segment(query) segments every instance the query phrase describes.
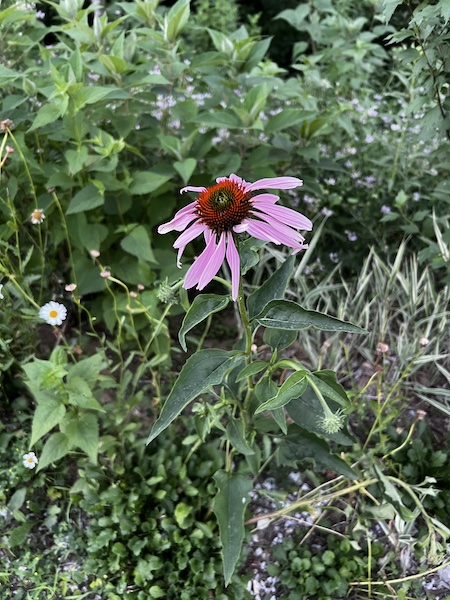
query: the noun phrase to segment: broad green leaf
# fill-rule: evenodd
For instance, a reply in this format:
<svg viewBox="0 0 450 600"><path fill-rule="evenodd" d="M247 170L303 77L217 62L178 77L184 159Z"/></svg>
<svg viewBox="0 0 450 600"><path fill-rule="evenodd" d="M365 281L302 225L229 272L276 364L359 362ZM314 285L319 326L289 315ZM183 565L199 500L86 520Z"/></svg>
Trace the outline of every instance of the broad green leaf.
<svg viewBox="0 0 450 600"><path fill-rule="evenodd" d="M293 331L267 328L264 330L263 339L264 343L269 345L273 350L277 350L279 351L292 345L297 338L298 332Z"/></svg>
<svg viewBox="0 0 450 600"><path fill-rule="evenodd" d="M165 174L152 171L135 171L133 174L133 181L129 190L132 195L141 195L148 194L156 190L171 179L172 179L173 175L167 173Z"/></svg>
<svg viewBox="0 0 450 600"><path fill-rule="evenodd" d="M71 377L67 384L67 388L69 396L68 400L70 404L77 406L83 409L88 409L102 412L106 412L105 410L93 395L90 387L83 377Z"/></svg>
<svg viewBox="0 0 450 600"><path fill-rule="evenodd" d="M328 382L326 377L318 376L317 372L316 374L312 373L307 373L306 378L314 391L314 387L316 387L322 395L326 397L331 399L336 402L342 407L347 408L349 404L348 398L345 392L342 387L337 384L341 389L336 389L332 381Z"/></svg>
<svg viewBox="0 0 450 600"><path fill-rule="evenodd" d="M99 431L97 416L89 412L81 412L76 414L67 415L66 419L62 427L63 431L66 436L71 447L77 447L86 453L93 463L97 462Z"/></svg>
<svg viewBox="0 0 450 600"><path fill-rule="evenodd" d="M256 360L247 365L241 371L236 378L236 382L238 382L256 374L257 374L268 368L269 364L267 361L260 360Z"/></svg>
<svg viewBox="0 0 450 600"><path fill-rule="evenodd" d="M76 111L80 110L84 106L87 104L92 104L101 100L110 94L117 89L115 86L106 87L106 86L84 86L77 89L72 95L75 106Z"/></svg>
<svg viewBox="0 0 450 600"><path fill-rule="evenodd" d="M120 242L121 247L127 252L135 256L139 259L144 261L156 263L156 260L152 249L148 232L144 225L138 225L125 237Z"/></svg>
<svg viewBox="0 0 450 600"><path fill-rule="evenodd" d="M65 157L68 164L68 169L69 175L73 176L79 172L83 167L88 157L88 149L86 146L82 146L76 150L67 150L65 153Z"/></svg>
<svg viewBox="0 0 450 600"><path fill-rule="evenodd" d="M27 491L27 487L23 487L16 490L8 501L7 508L12 512L20 510L25 501Z"/></svg>
<svg viewBox="0 0 450 600"><path fill-rule="evenodd" d="M100 373L106 365L105 359L102 353L99 352L87 358L82 359L71 367L67 377L68 384L74 379L80 377L92 388L98 381Z"/></svg>
<svg viewBox="0 0 450 600"><path fill-rule="evenodd" d="M285 408L277 408L279 409L272 410L270 411L274 419L282 431L285 436L287 433L287 426L286 415L284 409Z"/></svg>
<svg viewBox="0 0 450 600"><path fill-rule="evenodd" d="M34 523L26 522L11 530L8 539L8 544L9 548L11 548L22 545L24 543L29 532L32 528Z"/></svg>
<svg viewBox="0 0 450 600"><path fill-rule="evenodd" d="M88 211L103 205L104 201L104 197L99 188L92 183L89 183L75 195L72 199L66 212L67 215Z"/></svg>
<svg viewBox="0 0 450 600"><path fill-rule="evenodd" d="M319 312L305 309L298 304L292 301L280 300L273 300L267 304L264 310L255 320L265 327L288 330L299 330L313 327L320 330L367 334L367 331L351 323L345 322L333 317L328 316Z"/></svg>
<svg viewBox="0 0 450 600"><path fill-rule="evenodd" d="M345 406L350 404L347 394L344 388L337 380L335 371L330 370L313 371L313 375L318 378L325 383L337 393L341 398L341 404L343 400Z"/></svg>
<svg viewBox="0 0 450 600"><path fill-rule="evenodd" d="M258 263L260 259L259 254L259 249L263 247L266 243L266 242L251 237L243 242L239 243L239 252L241 264L241 274L243 275L250 269Z"/></svg>
<svg viewBox="0 0 450 600"><path fill-rule="evenodd" d="M264 129L265 133L269 135L276 132L283 130L289 127L303 123L306 119L310 118L316 113L309 111L304 111L296 109L284 109L284 110L268 119Z"/></svg>
<svg viewBox="0 0 450 600"><path fill-rule="evenodd" d="M38 472L50 464L57 461L68 453L72 447L67 436L62 431L51 435L46 442L42 451L37 468Z"/></svg>
<svg viewBox="0 0 450 600"><path fill-rule="evenodd" d="M60 401L53 399L46 399L45 401L41 401L37 406L34 413L32 425L32 431L30 445L32 446L54 427L60 423L64 417L66 410L64 406Z"/></svg>
<svg viewBox="0 0 450 600"><path fill-rule="evenodd" d="M328 445L325 440L306 430L296 425L290 425L288 429L288 435L281 439L279 450L279 459L282 464L294 464L302 461L306 459L312 459L319 469L327 469L351 479L356 479L357 477L355 473L347 464L344 460L337 456L331 454Z"/></svg>
<svg viewBox="0 0 450 600"><path fill-rule="evenodd" d="M187 158L182 161L174 161L173 165L175 169L180 175L185 185L188 183L197 165L197 160L193 158Z"/></svg>
<svg viewBox="0 0 450 600"><path fill-rule="evenodd" d="M224 111L218 111L214 112L207 112L199 113L194 122L220 128L238 128L242 127L242 123L237 115L233 113Z"/></svg>
<svg viewBox="0 0 450 600"><path fill-rule="evenodd" d="M147 445L170 425L173 421L192 400L212 386L217 385L221 383L227 371L234 367L243 357L242 353L235 351L228 352L220 349L204 349L196 353L187 360L180 373L167 399L164 404L158 419L154 424L147 440Z"/></svg>
<svg viewBox="0 0 450 600"><path fill-rule="evenodd" d="M65 113L68 103L60 102L58 103L48 103L43 106L39 109L33 122L31 126L28 131L33 131L51 123L53 123L58 119Z"/></svg>
<svg viewBox="0 0 450 600"><path fill-rule="evenodd" d="M242 421L232 418L228 424L226 428L226 432L227 438L230 442L233 447L239 452L244 455L253 455L255 452L251 447L246 439L245 434L245 429Z"/></svg>
<svg viewBox="0 0 450 600"><path fill-rule="evenodd" d="M320 424L324 416L324 410L320 402L311 387L308 387L300 398L293 399L287 404L285 408L290 418L298 425L304 429L343 445L350 446L355 442L348 433L345 427L340 431L331 434L324 431ZM327 403L333 413L339 411L340 405L328 399Z"/></svg>
<svg viewBox="0 0 450 600"><path fill-rule="evenodd" d="M250 319L251 320L258 316L269 302L276 299L283 298L286 287L291 278L294 267L295 257L291 254L283 263L280 268L275 270L273 274L258 288L248 297L247 305Z"/></svg>
<svg viewBox="0 0 450 600"><path fill-rule="evenodd" d="M244 527L244 518L245 510L249 500L249 494L252 489L252 482L245 476L238 473L231 473L221 470L215 473L214 478L218 491L214 500L213 509L218 521L222 546L225 587L229 584L240 556L245 532Z"/></svg>
<svg viewBox="0 0 450 600"><path fill-rule="evenodd" d="M185 336L190 330L212 314L218 312L227 306L230 300L230 296L224 296L212 294L201 294L196 296L184 318L178 335L180 343L184 351L187 351Z"/></svg>
<svg viewBox="0 0 450 600"><path fill-rule="evenodd" d="M294 398L299 398L303 393L307 387L307 383L306 378L307 372L303 370L295 372L286 379L286 380L278 390L277 395L269 399L258 407L255 412L258 413L268 410L275 410L283 407L287 404Z"/></svg>
<svg viewBox="0 0 450 600"><path fill-rule="evenodd" d="M184 529L188 526L190 522L186 523L186 520L193 511L193 506L188 504L181 502L177 504L174 512L174 516L177 523L180 528Z"/></svg>
<svg viewBox="0 0 450 600"><path fill-rule="evenodd" d="M177 39L178 35L184 27L188 21L190 12L190 0L178 0L171 8L168 12L165 18L164 31L166 41L171 42Z"/></svg>

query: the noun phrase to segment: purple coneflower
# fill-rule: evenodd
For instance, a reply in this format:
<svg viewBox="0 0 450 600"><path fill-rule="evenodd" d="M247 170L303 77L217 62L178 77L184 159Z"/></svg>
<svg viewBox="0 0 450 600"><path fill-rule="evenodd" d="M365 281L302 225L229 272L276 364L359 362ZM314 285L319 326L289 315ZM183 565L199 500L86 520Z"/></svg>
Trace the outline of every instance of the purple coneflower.
<svg viewBox="0 0 450 600"><path fill-rule="evenodd" d="M275 204L280 199L276 195L268 193L252 195L256 190L267 189L291 189L302 185L303 181L294 177L263 178L253 183L249 183L232 173L229 177L216 178L216 184L208 188L189 186L182 189L181 193L188 191L199 192L197 199L177 212L174 218L169 222L159 226L158 233L163 234L173 231L184 231L172 246L178 250L177 265L181 266L180 259L187 244L200 235L204 235L206 247L187 272L183 286L186 290L195 286L200 291L213 279L226 257L232 276L232 297L235 301L238 295L240 272L240 262L235 240L235 234L246 233L256 238L277 244L283 244L294 249L294 253L307 248L303 237L296 229L311 231L313 224L307 217L291 209Z"/></svg>

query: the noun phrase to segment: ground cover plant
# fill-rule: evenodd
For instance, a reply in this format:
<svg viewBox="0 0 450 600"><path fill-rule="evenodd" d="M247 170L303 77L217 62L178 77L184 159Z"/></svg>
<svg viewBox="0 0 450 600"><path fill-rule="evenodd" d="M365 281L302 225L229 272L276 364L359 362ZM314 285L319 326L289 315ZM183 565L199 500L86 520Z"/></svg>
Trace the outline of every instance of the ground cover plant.
<svg viewBox="0 0 450 600"><path fill-rule="evenodd" d="M448 448L449 336L448 18L447 2L309 0L269 9L270 3L213 2L140 0L102 4L66 0L35 5L16 1L0 3L0 370L0 598L87 598L104 600L162 598L271 598L319 600L345 598L445 598L448 580L449 498Z"/></svg>

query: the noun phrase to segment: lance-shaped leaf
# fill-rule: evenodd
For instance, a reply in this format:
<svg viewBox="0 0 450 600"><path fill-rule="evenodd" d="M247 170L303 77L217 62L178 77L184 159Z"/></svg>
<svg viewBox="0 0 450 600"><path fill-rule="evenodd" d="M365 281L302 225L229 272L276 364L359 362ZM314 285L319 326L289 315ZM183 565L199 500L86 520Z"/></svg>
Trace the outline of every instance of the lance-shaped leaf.
<svg viewBox="0 0 450 600"><path fill-rule="evenodd" d="M147 444L157 437L163 430L167 428L189 403L210 387L221 383L226 372L235 366L244 357L240 351L226 351L218 349L205 349L198 352L188 359L182 369L162 409L160 416L154 424L147 440Z"/></svg>
<svg viewBox="0 0 450 600"><path fill-rule="evenodd" d="M244 514L249 498L249 493L252 489L252 482L245 476L238 473L231 474L223 470L215 472L214 479L219 491L214 500L213 509L218 521L222 546L225 587L229 584L239 558L244 537Z"/></svg>
<svg viewBox="0 0 450 600"><path fill-rule="evenodd" d="M307 388L307 383L306 378L307 372L303 370L297 371L290 375L278 390L277 394L259 406L255 412L258 413L268 410L275 410L281 408L290 402L293 398L299 398Z"/></svg>
<svg viewBox="0 0 450 600"><path fill-rule="evenodd" d="M242 454L247 455L251 455L255 454L255 452L250 445L247 440L245 434L245 430L243 422L237 419L232 418L228 424L226 428L226 434L227 438L231 444L236 450Z"/></svg>
<svg viewBox="0 0 450 600"><path fill-rule="evenodd" d="M184 318L179 334L179 342L185 352L187 349L185 338L187 332L204 320L210 315L219 311L226 307L231 297L212 294L200 294L194 298L193 302Z"/></svg>
<svg viewBox="0 0 450 600"><path fill-rule="evenodd" d="M288 330L301 330L309 327L313 327L320 330L367 334L367 331L355 325L321 313L316 311L305 309L298 304L292 301L280 300L273 300L267 304L261 314L257 316L256 321L265 327Z"/></svg>
<svg viewBox="0 0 450 600"><path fill-rule="evenodd" d="M292 424L288 429L288 435L281 440L279 448L279 460L281 464L286 464L291 465L306 459L312 459L320 469L328 469L351 479L357 479L356 474L347 464L344 460L337 456L330 453L327 442L313 433Z"/></svg>
<svg viewBox="0 0 450 600"><path fill-rule="evenodd" d="M249 296L248 301L248 308L250 319L253 319L260 314L268 303L272 300L283 297L287 284L291 278L294 266L295 258L292 254L264 283Z"/></svg>
<svg viewBox="0 0 450 600"><path fill-rule="evenodd" d="M315 393L317 393L317 390L324 396L338 403L341 407L347 408L349 404L348 398L344 390L337 390L328 383L318 376L319 372L315 373L307 373L306 378L311 386Z"/></svg>

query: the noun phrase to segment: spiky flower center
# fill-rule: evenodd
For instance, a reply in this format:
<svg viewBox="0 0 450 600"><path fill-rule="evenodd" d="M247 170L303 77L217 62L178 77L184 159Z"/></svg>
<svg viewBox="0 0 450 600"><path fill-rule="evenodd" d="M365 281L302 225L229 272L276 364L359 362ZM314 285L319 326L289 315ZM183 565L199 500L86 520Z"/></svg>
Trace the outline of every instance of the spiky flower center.
<svg viewBox="0 0 450 600"><path fill-rule="evenodd" d="M248 215L251 208L251 197L238 183L228 180L224 180L200 193L197 199L196 213L203 223L216 233L231 231L234 226L240 224Z"/></svg>

